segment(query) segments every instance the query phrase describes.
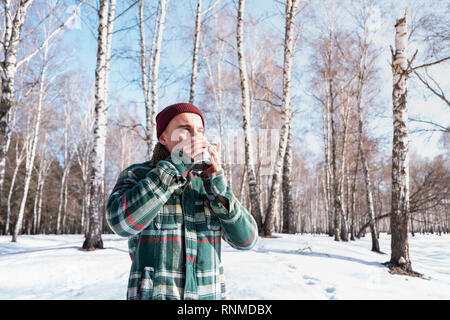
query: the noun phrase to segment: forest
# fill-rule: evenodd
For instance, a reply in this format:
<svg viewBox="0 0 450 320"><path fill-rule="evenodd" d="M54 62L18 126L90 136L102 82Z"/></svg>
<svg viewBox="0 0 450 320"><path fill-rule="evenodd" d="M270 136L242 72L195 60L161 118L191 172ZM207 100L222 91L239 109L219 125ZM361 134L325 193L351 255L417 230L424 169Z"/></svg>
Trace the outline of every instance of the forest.
<svg viewBox="0 0 450 320"><path fill-rule="evenodd" d="M411 271L407 239L417 233L448 234L450 230L450 105L448 96L450 67L450 3L433 1L318 0L194 0L186 1L162 0L75 0L3 0L0 4L1 58L0 143L0 235L10 235L15 243L24 234L85 234L84 249L102 248L101 234L112 233L104 218L104 206L120 172L131 164L150 160L156 141L156 114L166 106L181 101L193 103L206 115L206 136L215 143L220 142L222 163L227 180L239 200L255 218L261 237L276 237L273 233L328 234L331 241L351 241L363 237L372 237L372 251L382 252L378 242L380 231L392 235L391 264Z"/></svg>

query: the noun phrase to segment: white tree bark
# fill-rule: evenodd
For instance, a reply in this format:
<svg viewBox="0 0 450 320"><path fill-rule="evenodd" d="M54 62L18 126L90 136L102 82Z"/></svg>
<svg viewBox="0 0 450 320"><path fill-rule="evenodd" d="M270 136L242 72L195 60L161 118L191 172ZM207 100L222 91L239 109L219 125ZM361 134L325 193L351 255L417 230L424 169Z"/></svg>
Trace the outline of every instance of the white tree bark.
<svg viewBox="0 0 450 320"><path fill-rule="evenodd" d="M280 196L281 177L283 162L287 145L287 140L289 128L291 121L291 78L294 53L294 26L299 0L286 0L285 9L285 32L284 53L283 76L283 94L281 110L282 124L283 122L280 135L280 145L274 167L274 172L272 176L272 182L264 225L264 235L269 236L273 231L273 220L276 208L275 206Z"/></svg>
<svg viewBox="0 0 450 320"><path fill-rule="evenodd" d="M90 224L83 245L83 249L88 250L99 249L103 248L103 244L101 236L102 230L102 218L104 210L104 184L105 162L106 131L107 129L108 75L111 45L111 39L114 21L116 0L101 0L98 15L98 37L97 62L95 76L95 111L94 138L92 156L92 168L90 180L90 196L89 214Z"/></svg>
<svg viewBox="0 0 450 320"><path fill-rule="evenodd" d="M8 150L10 133L9 125L10 119L10 111L14 106L15 75L21 65L31 60L38 53L48 46L49 42L59 33L63 30L66 25L76 16L78 10L76 10L63 22L52 31L46 34L46 36L38 46L30 53L18 61L18 50L22 41L22 30L29 7L33 4L34 0L22 0L17 2L13 5L10 0L4 0L5 30L3 39L3 45L4 59L0 65L1 85L2 87L0 97L0 207L2 197L4 180L5 158ZM50 10L51 13L45 16L44 20L51 18L55 7ZM15 13L12 6L16 6ZM57 2L55 6L60 5ZM78 7L82 4L80 2ZM42 20L39 25L43 23Z"/></svg>
<svg viewBox="0 0 450 320"><path fill-rule="evenodd" d="M345 202L344 195L344 186L346 178L346 173L345 169L346 163L346 149L347 145L348 133L350 117L350 107L349 109L350 99L349 94L347 94L346 100L344 104L343 117L344 118L343 122L344 130L342 143L341 162L340 178L339 187L339 197L341 201L340 209L341 217L341 239L344 241L348 241L348 232L347 221L344 206ZM341 91L343 92L343 88Z"/></svg>
<svg viewBox="0 0 450 320"><path fill-rule="evenodd" d="M409 255L408 233L409 229L409 165L408 142L408 130L407 123L408 119L407 106L407 91L408 67L407 54L408 56L408 38L407 15L405 11L405 17L396 21L395 52L392 63L393 79L393 90L392 94L393 106L393 139L392 162L392 188L391 231L391 255L390 264L401 268L407 271L412 271L411 263Z"/></svg>
<svg viewBox="0 0 450 320"><path fill-rule="evenodd" d="M356 91L356 103L358 118L358 139L359 157L361 161L366 187L366 200L368 208L369 223L370 227L372 242L372 251L376 252L380 252L380 250L375 223L375 215L370 174L366 152L363 145L363 124L364 126L362 104L364 88L367 82L369 65L367 65L369 52L369 36L368 25L371 12L371 6L362 6L361 9L360 24L362 28L362 33L359 37L359 55L357 77L358 81Z"/></svg>
<svg viewBox="0 0 450 320"><path fill-rule="evenodd" d="M25 140L20 152L18 147L19 139L17 139L16 142L16 162L12 178L7 200L7 211L6 220L5 231L5 235L8 235L9 231L10 220L11 214L11 202L12 196L14 193L14 188L17 175L17 174L22 163L25 158L26 152L25 154L27 143Z"/></svg>
<svg viewBox="0 0 450 320"><path fill-rule="evenodd" d="M64 145L63 148L64 152L63 167L63 174L61 180L59 197L59 201L57 219L56 234L61 234L64 229L65 221L64 217L65 217L64 203L66 203L65 193L67 182L68 177L70 170L71 155L69 152L69 146L68 142L69 129L70 113L68 109L71 107L65 105L65 116L64 137L63 141Z"/></svg>
<svg viewBox="0 0 450 320"><path fill-rule="evenodd" d="M158 112L159 106L159 82L158 84L159 74L160 54L166 14L168 2L168 0L160 0L159 4L160 8L160 12L155 32L157 32L156 40L155 45L155 49L152 64L151 85L152 105L151 120L151 124L150 129L147 125L147 130L150 130L149 139L151 144L149 150L153 150L157 142L156 129L156 116Z"/></svg>
<svg viewBox="0 0 450 320"><path fill-rule="evenodd" d="M341 219L341 215L342 205L339 190L339 181L337 167L337 152L336 123L335 119L336 107L334 104L333 79L329 78L328 80L329 90L330 115L331 121L330 125L331 127L331 142L330 140L331 148L331 184L333 188L333 192L334 224L334 233L335 241L340 241Z"/></svg>
<svg viewBox="0 0 450 320"><path fill-rule="evenodd" d="M30 147L26 157L25 172L24 191L13 235L12 242L16 242L22 227L26 201L27 199L30 181L31 179L35 156L36 152L37 142L39 138L39 133L40 129L42 108L46 85L45 86L46 78L45 79L48 63L48 45L45 45L43 52L42 69L40 74L39 85L38 99L37 104L36 117L30 142Z"/></svg>
<svg viewBox="0 0 450 320"><path fill-rule="evenodd" d="M254 172L253 150L251 138L251 124L250 101L249 83L246 65L246 61L243 44L244 34L244 16L245 0L239 0L237 23L237 50L239 65L242 102L243 125L245 149L245 161L246 165L250 197L251 213L255 219L259 229L261 232L262 226L262 217L259 197L257 189L255 171Z"/></svg>
<svg viewBox="0 0 450 320"><path fill-rule="evenodd" d="M6 158L9 146L10 136L10 131L9 124L11 120L10 112L14 105L14 101L15 77L17 69L17 56L23 27L28 9L34 0L22 1L19 2L15 14L10 0L4 0L5 29L3 41L3 60L0 65L1 84L0 105L0 208L2 198L5 172Z"/></svg>
<svg viewBox="0 0 450 320"><path fill-rule="evenodd" d="M367 159L363 144L363 127L362 102L362 98L363 82L365 77L363 69L360 69L358 90L357 93L357 101L358 123L359 140L358 144L359 152L360 157L365 180L366 188L366 199L368 207L369 224L370 226L372 241L372 251L376 252L380 252L379 242L378 241L375 223L375 215L373 201L372 190L372 186L370 176L369 168ZM362 68L366 68L364 66L365 62L362 62Z"/></svg>
<svg viewBox="0 0 450 320"><path fill-rule="evenodd" d="M40 154L40 161L38 171L38 179L35 197L34 209L33 218L33 233L35 234L39 233L41 229L40 226L42 207L42 203L43 193L45 182L52 164L53 159L47 156L47 135L46 133Z"/></svg>
<svg viewBox="0 0 450 320"><path fill-rule="evenodd" d="M139 20L140 42L140 56L141 78L141 83L143 91L145 105L146 117L146 123L145 138L147 145L147 159L151 159L153 150L152 143L151 133L153 129L152 124L152 116L151 93L151 78L154 54L158 20L155 18L155 26L152 38L150 55L147 58L146 48L145 25L144 21L145 21L144 9L145 0L139 0ZM149 60L148 67L147 66L147 59Z"/></svg>
<svg viewBox="0 0 450 320"><path fill-rule="evenodd" d="M329 237L333 236L334 232L334 225L332 207L331 177L331 166L330 137L331 130L330 125L330 114L329 101L329 97L327 94L326 99L325 108L323 108L323 126L324 148L324 165L323 188L325 208L325 212L327 213L327 219L328 223L327 230Z"/></svg>
<svg viewBox="0 0 450 320"><path fill-rule="evenodd" d="M192 67L190 87L189 103L193 104L194 102L195 88L197 75L198 63L198 55L200 39L201 24L201 20L202 0L198 0L197 7L195 23L194 45L193 52Z"/></svg>
<svg viewBox="0 0 450 320"><path fill-rule="evenodd" d="M72 134L76 140L75 143L75 153L76 159L81 171L81 188L83 193L81 221L82 230L85 234L87 231L87 223L89 219L88 212L89 212L90 188L89 173L91 169L91 165L90 161L92 152L92 140L91 133L92 133L95 121L94 115L95 111L95 102L90 100L87 104L86 112L83 116L80 112L79 123L79 128L71 128L71 132L76 132L77 134Z"/></svg>
<svg viewBox="0 0 450 320"><path fill-rule="evenodd" d="M197 77L198 63L198 57L199 47L201 35L201 19L204 14L212 9L220 0L216 0L206 11L202 12L202 0L198 0L196 13L195 26L194 43L192 63L192 68L190 86L189 103L193 104L194 102L196 82Z"/></svg>
<svg viewBox="0 0 450 320"><path fill-rule="evenodd" d="M288 131L287 146L284 159L283 172L283 181L282 185L283 197L283 233L287 233L294 234L296 226L295 225L295 212L293 195L292 180L292 163L293 159L292 140L292 129L289 125ZM312 225L312 218L311 223Z"/></svg>

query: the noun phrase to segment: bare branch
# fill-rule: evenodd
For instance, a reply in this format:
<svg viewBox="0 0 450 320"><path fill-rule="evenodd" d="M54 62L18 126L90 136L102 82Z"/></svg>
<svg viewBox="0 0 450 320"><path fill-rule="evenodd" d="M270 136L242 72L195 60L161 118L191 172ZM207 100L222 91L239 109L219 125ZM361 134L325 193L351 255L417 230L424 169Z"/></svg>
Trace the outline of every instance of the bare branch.
<svg viewBox="0 0 450 320"><path fill-rule="evenodd" d="M81 1L77 8L77 10L74 10L74 11L70 17L58 27L48 36L38 48L26 57L18 62L17 63L17 67L18 69L21 65L29 60L39 52L46 46L47 46L50 40L54 37L77 15L78 9L79 8L82 2Z"/></svg>
<svg viewBox="0 0 450 320"><path fill-rule="evenodd" d="M201 16L205 14L211 10L218 4L220 0L216 0L209 8L200 13L200 17Z"/></svg>
<svg viewBox="0 0 450 320"><path fill-rule="evenodd" d="M423 123L431 125L437 127L437 129L431 130L427 130L425 129L417 131L417 132L422 131L441 131L443 132L450 133L450 129L449 127L445 127L441 125L431 121L426 120L416 119L410 118L409 120L413 122Z"/></svg>
<svg viewBox="0 0 450 320"><path fill-rule="evenodd" d="M433 65L438 64L445 61L450 59L450 56L449 56L447 57L446 57L442 59L429 63L418 66L411 69L411 72L415 71L421 68L426 68Z"/></svg>
<svg viewBox="0 0 450 320"><path fill-rule="evenodd" d="M439 90L440 88L441 93L438 93L435 89L430 86L428 82L421 77L416 71L413 71L414 73L423 84L432 92L441 99L446 102L448 106L450 106L450 102L445 96L442 90L438 85ZM437 83L432 79L435 83L437 86Z"/></svg>

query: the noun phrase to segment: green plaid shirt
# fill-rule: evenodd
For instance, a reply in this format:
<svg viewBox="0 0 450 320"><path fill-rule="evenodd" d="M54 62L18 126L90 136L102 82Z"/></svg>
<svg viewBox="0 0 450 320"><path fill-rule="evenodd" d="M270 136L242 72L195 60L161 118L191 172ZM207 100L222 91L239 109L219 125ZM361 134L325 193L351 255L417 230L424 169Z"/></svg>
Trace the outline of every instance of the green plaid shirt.
<svg viewBox="0 0 450 320"><path fill-rule="evenodd" d="M129 252L132 263L128 282L127 299L225 299L225 286L221 261L221 237L235 249L248 250L254 246L258 238L258 231L254 219L235 197L226 182L222 171L209 176L193 171L187 171L188 167L178 161L173 161L170 156L165 160L160 160L153 169L150 161L132 165L121 172L106 204L106 216L108 224L115 233L128 239ZM219 200L218 194L228 199L229 208L225 207Z"/></svg>

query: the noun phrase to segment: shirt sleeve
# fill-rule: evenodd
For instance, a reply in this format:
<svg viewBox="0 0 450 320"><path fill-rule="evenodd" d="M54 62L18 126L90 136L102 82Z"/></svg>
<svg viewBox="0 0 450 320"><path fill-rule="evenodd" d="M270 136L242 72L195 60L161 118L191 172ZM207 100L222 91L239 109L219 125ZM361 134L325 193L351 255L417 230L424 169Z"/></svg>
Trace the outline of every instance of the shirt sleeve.
<svg viewBox="0 0 450 320"><path fill-rule="evenodd" d="M221 223L224 232L223 236L224 240L234 248L242 250L248 250L253 248L258 239L258 230L256 222L249 212L237 199L232 192L231 187L227 186L226 180L222 170L211 175L202 175L204 183L208 202L212 210ZM222 196L228 200L228 208L222 204L218 196Z"/></svg>
<svg viewBox="0 0 450 320"><path fill-rule="evenodd" d="M120 236L127 237L137 234L148 227L157 214L159 210L167 201L175 190L185 184L187 172L184 163L180 161L173 162L170 155L167 159L159 161L156 167L149 171L143 178L138 181L133 170L133 166L131 166L121 172L113 189L107 201L106 208L106 219L111 229Z"/></svg>

